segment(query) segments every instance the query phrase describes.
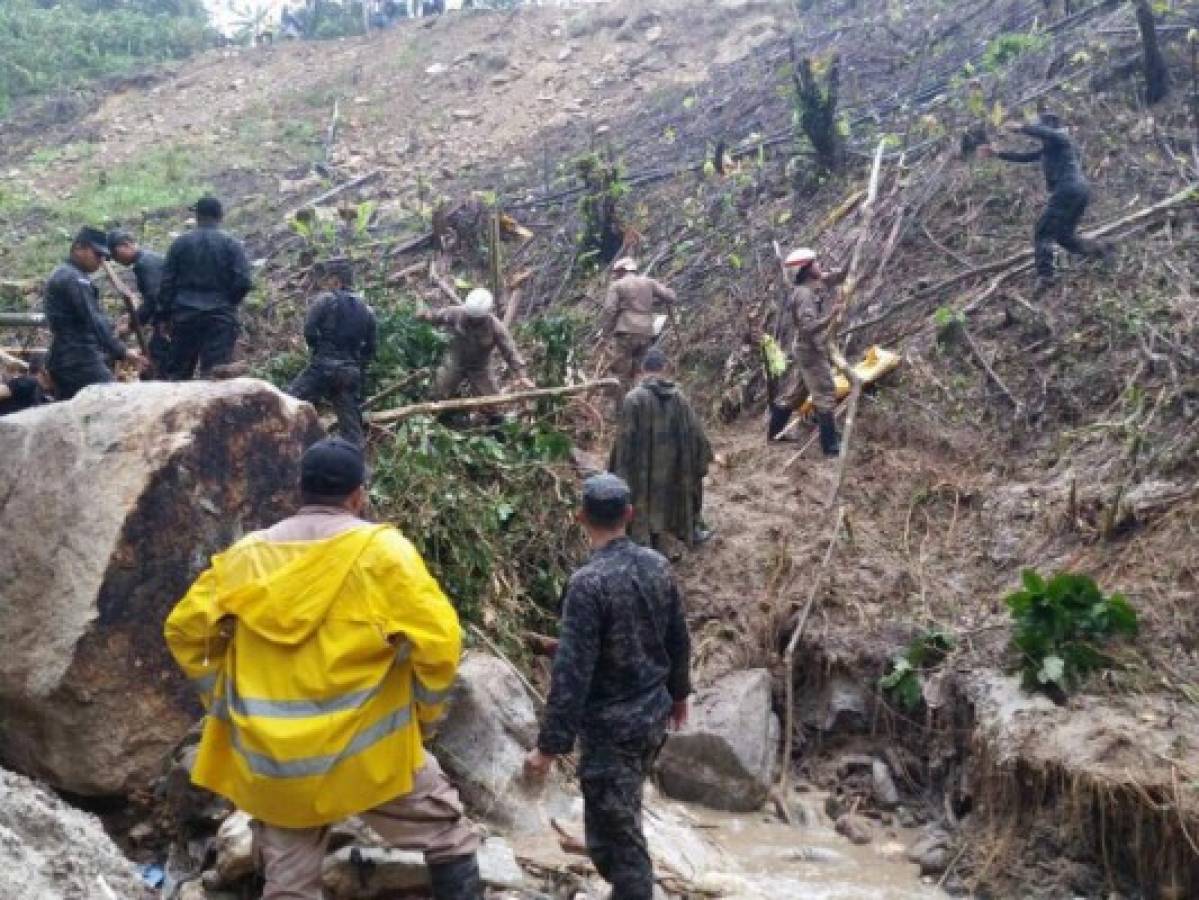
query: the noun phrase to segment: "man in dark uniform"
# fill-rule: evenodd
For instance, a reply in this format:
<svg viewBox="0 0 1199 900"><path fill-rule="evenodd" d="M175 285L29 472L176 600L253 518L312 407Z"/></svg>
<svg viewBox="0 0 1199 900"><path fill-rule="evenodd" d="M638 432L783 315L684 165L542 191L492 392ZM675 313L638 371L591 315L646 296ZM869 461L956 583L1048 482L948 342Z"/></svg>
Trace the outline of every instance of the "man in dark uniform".
<svg viewBox="0 0 1199 900"><path fill-rule="evenodd" d="M117 337L112 324L102 312L98 291L89 276L97 271L108 256L107 235L97 229L85 227L80 230L72 244L69 258L55 269L45 286L44 310L52 335L48 364L48 368L55 385L58 400L69 400L85 386L113 381L114 377L106 358L134 360L140 365L144 363L137 351L127 348Z"/></svg>
<svg viewBox="0 0 1199 900"><path fill-rule="evenodd" d="M1078 225L1089 203L1090 193L1088 181L1083 173L1077 148L1056 115L1043 113L1038 123L1012 126L1010 131L1038 139L1041 143L1040 149L1025 152L993 150L988 144L979 147L979 155L1017 163L1041 163L1049 197L1045 211L1037 222L1034 237L1035 265L1038 278L1037 294L1041 294L1052 285L1054 276L1054 242L1070 252L1092 258L1107 258L1112 252L1110 245L1079 237L1077 233Z"/></svg>
<svg viewBox="0 0 1199 900"><path fill-rule="evenodd" d="M366 368L374 357L376 346L376 320L373 312L360 297L352 292L352 270L349 260L337 259L318 265L317 274L319 285L325 291L315 302L308 313L304 330L305 339L311 353L311 361L287 389L293 396L311 403L326 399L336 411L340 436L360 447L365 443L360 403Z"/></svg>
<svg viewBox="0 0 1199 900"><path fill-rule="evenodd" d="M160 297L165 261L161 254L139 247L133 235L126 231L119 230L108 233L108 244L113 260L133 271L141 301L135 312L137 323L130 323L135 327L152 327L148 348L151 362L160 377L165 377L170 357L170 339L168 333L168 323L161 308Z"/></svg>
<svg viewBox="0 0 1199 900"><path fill-rule="evenodd" d="M237 309L252 287L249 264L242 243L220 228L224 213L220 201L206 196L194 205L197 227L175 239L167 254L160 294L160 304L171 323L172 345L167 374L174 380L190 380L198 368L201 375L208 375L214 368L231 362L239 328Z"/></svg>
<svg viewBox="0 0 1199 900"><path fill-rule="evenodd" d="M28 373L0 382L0 416L17 412L46 402L52 386L46 373L44 355L40 353L30 358Z"/></svg>
<svg viewBox="0 0 1199 900"><path fill-rule="evenodd" d="M680 594L668 562L660 553L634 544L625 533L634 513L627 484L606 472L585 481L579 518L594 551L591 560L571 577L563 602L559 645L555 656L550 694L536 747L524 764L529 777L544 778L556 758L571 752L577 735L580 739L579 775L585 803L585 838L588 855L618 900L652 900L654 882L651 858L641 825L642 788L670 723L675 729L685 725L690 684L690 641Z"/></svg>

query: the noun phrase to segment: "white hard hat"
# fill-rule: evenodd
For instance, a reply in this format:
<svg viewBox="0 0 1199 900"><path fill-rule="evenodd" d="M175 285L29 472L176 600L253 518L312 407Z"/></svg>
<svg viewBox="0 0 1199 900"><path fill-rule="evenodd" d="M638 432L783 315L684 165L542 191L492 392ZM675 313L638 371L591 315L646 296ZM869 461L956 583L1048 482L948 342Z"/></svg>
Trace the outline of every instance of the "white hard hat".
<svg viewBox="0 0 1199 900"><path fill-rule="evenodd" d="M615 262L612 267L614 271L621 271L636 272L638 269L638 263L633 257L623 257Z"/></svg>
<svg viewBox="0 0 1199 900"><path fill-rule="evenodd" d="M484 288L476 288L467 295L464 304L464 308L468 316L472 318L482 318L491 314L494 306L494 299L492 293Z"/></svg>
<svg viewBox="0 0 1199 900"><path fill-rule="evenodd" d="M791 252L786 258L784 264L788 268L802 268L810 264L816 260L817 254L813 249L806 247L802 247Z"/></svg>

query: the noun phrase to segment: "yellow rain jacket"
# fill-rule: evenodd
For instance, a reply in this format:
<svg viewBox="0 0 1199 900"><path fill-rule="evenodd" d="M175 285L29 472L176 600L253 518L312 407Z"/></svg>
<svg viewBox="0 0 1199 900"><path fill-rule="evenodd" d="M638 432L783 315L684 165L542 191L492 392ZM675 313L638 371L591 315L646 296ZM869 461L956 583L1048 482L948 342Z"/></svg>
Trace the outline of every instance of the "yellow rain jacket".
<svg viewBox="0 0 1199 900"><path fill-rule="evenodd" d="M457 674L462 635L456 614L413 546L393 527L364 525L318 541L271 542L253 534L217 556L167 618L164 636L174 656L200 694L208 714L192 776L194 783L224 796L256 818L278 827L318 827L379 805L411 790L414 773L424 764L420 724L435 721Z"/></svg>

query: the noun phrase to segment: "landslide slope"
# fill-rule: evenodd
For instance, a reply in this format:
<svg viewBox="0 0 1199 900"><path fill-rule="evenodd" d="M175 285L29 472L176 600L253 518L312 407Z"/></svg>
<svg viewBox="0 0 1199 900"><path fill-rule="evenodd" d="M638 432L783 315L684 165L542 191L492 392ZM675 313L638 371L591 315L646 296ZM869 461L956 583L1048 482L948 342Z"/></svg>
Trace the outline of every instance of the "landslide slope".
<svg viewBox="0 0 1199 900"><path fill-rule="evenodd" d="M531 243L506 247L506 276L523 284L518 322L565 313L580 324L575 370L589 373L601 362L588 343L604 280L580 253L579 156L610 152L624 164L618 205L629 244L683 295L682 329L667 338L685 383L711 417L720 456L709 487L708 516L719 537L682 564L705 672L753 663L774 665L826 551L833 466L763 442L756 344L780 292L771 243L812 243L839 263L861 242L863 266L844 335L851 357L877 342L902 352L904 365L862 401L841 496L848 513L801 647L799 697L817 696L836 672L864 682L878 726L923 751L919 787L944 792L978 832L954 866L950 882L1003 896L1097 892L1106 884L1164 896L1198 891L1194 758L1199 735L1196 607L1199 447L1194 426L1199 377L1195 200L1114 231L1118 257L1109 268L1065 259L1059 287L1033 300L1029 273L989 266L1025 250L1044 195L1038 170L962 156L961 133L980 125L1011 146L998 127L1049 105L1070 120L1096 193L1085 226L1114 222L1180 193L1199 179L1186 34L1199 5L1180 1L1162 15L1175 92L1152 109L1143 102L1134 19L1127 3L1090 2L1066 18L1033 1L782 4L733 0L697 6L676 1L447 16L365 39L215 53L100 96L70 121L47 121L53 108L29 109L0 128L0 265L12 280L43 275L78 220L113 219L163 243L198 189L215 188L231 201L230 226L246 234L263 273L248 312L246 353L260 363L296 348L310 256L350 251L370 268L375 295L443 302L423 239L438 202L457 207L477 190L535 232ZM1114 666L1061 708L1006 693L1009 623L1002 601L1024 568L1084 571L1133 600L1143 628ZM789 40L821 70L841 58L841 107L851 155L844 172L819 175L794 127ZM955 636L944 704L909 715L874 685L894 653L932 628ZM318 218L335 223L338 202L364 226L297 235L287 215L333 187L363 176L362 186L317 205ZM873 218L842 204L865 187L878 141L886 150ZM461 248L438 263L454 279L485 282L486 265ZM580 440L603 453L604 429L579 406ZM722 143L736 160L723 176L706 163ZM18 287L9 305L33 303Z"/></svg>

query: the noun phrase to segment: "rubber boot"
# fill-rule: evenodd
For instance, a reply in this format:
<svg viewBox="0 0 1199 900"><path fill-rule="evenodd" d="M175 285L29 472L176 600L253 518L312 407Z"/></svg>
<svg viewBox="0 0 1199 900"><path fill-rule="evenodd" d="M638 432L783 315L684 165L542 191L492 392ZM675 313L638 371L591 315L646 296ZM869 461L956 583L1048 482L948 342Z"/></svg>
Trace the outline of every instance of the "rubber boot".
<svg viewBox="0 0 1199 900"><path fill-rule="evenodd" d="M821 448L826 457L836 457L840 455L840 436L837 430L833 411L821 411L816 414L817 423L819 428L819 436Z"/></svg>
<svg viewBox="0 0 1199 900"><path fill-rule="evenodd" d="M484 900L483 887L476 854L470 854L441 862L428 864L428 868L434 900Z"/></svg>
<svg viewBox="0 0 1199 900"><path fill-rule="evenodd" d="M776 436L784 429L790 420L792 414L789 408L771 404L769 410L768 431L767 433L768 441L776 440Z"/></svg>

